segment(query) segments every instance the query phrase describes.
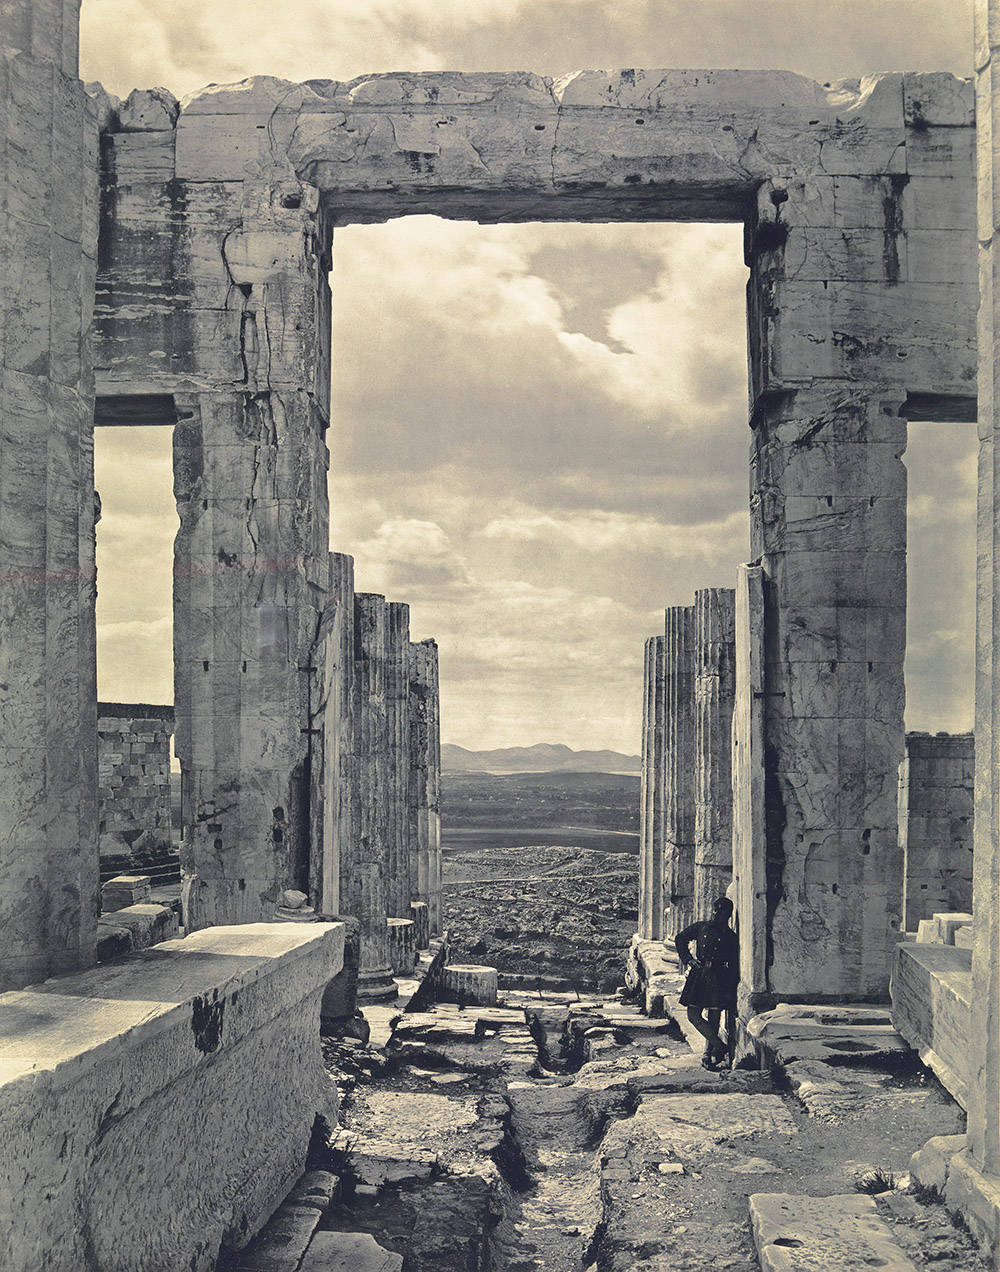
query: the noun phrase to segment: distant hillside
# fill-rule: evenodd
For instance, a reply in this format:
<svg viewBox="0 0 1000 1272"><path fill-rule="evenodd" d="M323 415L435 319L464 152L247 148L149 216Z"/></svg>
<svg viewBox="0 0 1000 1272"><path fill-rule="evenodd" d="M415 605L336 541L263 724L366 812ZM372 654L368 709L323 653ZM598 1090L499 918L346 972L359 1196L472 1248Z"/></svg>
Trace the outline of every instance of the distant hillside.
<svg viewBox="0 0 1000 1272"><path fill-rule="evenodd" d="M594 751L575 751L562 744L538 744L528 747L505 748L488 751L473 751L451 744L443 744L441 748L442 769L450 771L507 773L530 772L600 772L639 773L641 764L640 757L608 750Z"/></svg>

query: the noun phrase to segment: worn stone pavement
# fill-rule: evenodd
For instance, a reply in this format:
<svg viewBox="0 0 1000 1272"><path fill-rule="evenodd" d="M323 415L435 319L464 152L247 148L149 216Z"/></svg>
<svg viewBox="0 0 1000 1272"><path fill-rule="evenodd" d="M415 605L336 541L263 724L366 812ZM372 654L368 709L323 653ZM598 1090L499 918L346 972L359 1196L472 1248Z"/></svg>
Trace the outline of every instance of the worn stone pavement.
<svg viewBox="0 0 1000 1272"><path fill-rule="evenodd" d="M333 1134L323 1165L340 1180L336 1196L319 1220L318 1231L369 1236L372 1262L335 1264L311 1245L300 1262L239 1265L257 1272L317 1272L342 1266L424 1272L752 1272L759 1267L778 1272L886 1268L893 1272L962 1272L987 1266L939 1202L897 1187L870 1200L855 1189L859 1178L878 1170L905 1184L909 1159L931 1136L961 1132L965 1117L932 1076L886 1033L877 1015L858 1024L880 1046L858 1050L842 1017L777 1013L772 1037L789 1062L766 1050L773 1069L706 1072L671 1016L653 1020L622 1001L508 991L493 1010L440 1005L427 1012L398 1016L383 1050L346 1042L326 1046L328 1063L344 1090L341 1127Z"/></svg>

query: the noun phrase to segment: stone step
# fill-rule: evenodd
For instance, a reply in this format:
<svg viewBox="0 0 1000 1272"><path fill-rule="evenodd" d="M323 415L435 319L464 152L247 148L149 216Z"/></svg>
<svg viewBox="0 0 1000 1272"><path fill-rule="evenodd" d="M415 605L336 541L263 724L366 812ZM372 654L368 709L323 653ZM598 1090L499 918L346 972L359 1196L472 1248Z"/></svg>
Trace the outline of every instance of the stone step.
<svg viewBox="0 0 1000 1272"><path fill-rule="evenodd" d="M300 1272L401 1272L403 1265L403 1256L385 1249L368 1233L319 1231L314 1236L300 1265Z"/></svg>
<svg viewBox="0 0 1000 1272"><path fill-rule="evenodd" d="M808 1197L777 1193L751 1195L749 1201L752 1230L762 1272L867 1272L876 1267L883 1272L916 1272L916 1267L894 1240L890 1228L877 1214L875 1202L869 1197L855 1194L824 1197Z"/></svg>
<svg viewBox="0 0 1000 1272"><path fill-rule="evenodd" d="M752 1018L747 1029L767 1063L786 1065L796 1061L815 1060L845 1066L879 1063L893 1057L903 1056L910 1051L909 1045L893 1027L887 1012L872 1008L854 1008L790 1007L785 1005Z"/></svg>

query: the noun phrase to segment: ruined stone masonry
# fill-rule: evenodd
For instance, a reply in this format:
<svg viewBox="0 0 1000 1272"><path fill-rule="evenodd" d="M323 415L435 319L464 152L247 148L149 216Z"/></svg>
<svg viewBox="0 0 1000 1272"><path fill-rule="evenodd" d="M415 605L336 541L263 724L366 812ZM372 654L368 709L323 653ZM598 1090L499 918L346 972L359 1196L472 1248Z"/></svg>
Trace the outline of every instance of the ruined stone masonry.
<svg viewBox="0 0 1000 1272"><path fill-rule="evenodd" d="M905 932L916 932L920 922L939 912L970 912L972 904L974 738L972 734L949 735L945 734L907 733L906 756L900 770L899 831L903 854L904 899L903 922Z"/></svg>
<svg viewBox="0 0 1000 1272"><path fill-rule="evenodd" d="M98 703L99 832L101 857L130 856L134 851L148 856L163 855L172 845L171 816L170 743L173 726L173 711L171 707L143 704Z"/></svg>
<svg viewBox="0 0 1000 1272"><path fill-rule="evenodd" d="M266 77L205 89L180 104L162 89L137 90L123 103L78 81L76 0L7 0L0 53L0 815L0 977L15 988L70 972L80 994L38 994L101 1044L80 1136L143 1129L115 1103L132 1044L154 1047L140 1068L148 1078L165 1055L206 1109L223 1107L206 1086L232 1063L231 1091L255 1090L254 1058L287 1041L281 1065L265 1065L269 1107L280 1112L292 1091L318 1112L316 1053L307 1043L324 985L340 968L342 927L292 923L259 933L288 889L308 894L318 913L358 915L362 989L379 994L390 971L387 918L410 922L414 898L434 912L438 875L435 660L413 655L403 606L355 590L348 560L330 556L326 482L331 363L329 275L336 227L422 212L482 221L738 220L747 227L751 547L737 579L732 742L733 882L740 917L743 1014L785 1002L884 1001L903 912L897 769L904 756L906 419L979 420L981 439L973 947L900 945L922 1013L963 1001L969 1140L950 1165L948 1199L1000 1248L1000 860L995 544L996 270L997 0L976 0L980 220L973 194L976 141L972 85L945 74L883 74L823 86L786 72L625 69L564 75L407 73L296 85ZM172 427L180 528L175 545L175 747L182 767L186 923L196 950L232 941L210 975L172 987L162 1035L132 1021L126 993L108 1033L91 1014L134 974L84 970L95 961L99 855L92 426L132 422ZM724 772L724 640L707 605L704 626L685 605L647 652L641 931L657 938L693 914L724 873ZM244 1239L260 1224L291 1167L240 1182L241 1137L207 1203ZM20 1178L66 1178L77 1191L30 1238L55 1248L76 1216L95 1187L44 1156L60 1139L18 1132ZM15 992L4 1006L26 1010L24 1069L0 1089L10 1115L31 1126L46 1028ZM171 1266L210 1267L222 1233L193 1222L169 1253ZM81 1062L58 1047L44 1082L68 1082ZM256 1145L273 1133L248 1111L232 1122ZM976 236L982 292L976 389ZM202 1149L163 1130L187 1162ZM160 1213L141 1211L144 1232L159 1232ZM113 1238L112 1223L91 1234L97 1250ZM248 976L236 1004L233 957ZM178 1087L148 1098L172 1109ZM135 1160L126 1141L106 1161ZM67 1236L65 1266L84 1257Z"/></svg>
<svg viewBox="0 0 1000 1272"><path fill-rule="evenodd" d="M178 544L179 577L191 579L185 610L202 612L209 592L232 607L226 644L188 651L178 693L178 750L190 771L186 820L192 827L192 913L196 923L266 907L307 852L308 672L325 590L324 430L328 361L326 273L336 225L422 211L483 220L739 219L747 223L752 386L752 557L765 573L764 722L768 801L764 843L771 992L785 998L883 996L899 921L895 774L903 753L902 671L905 601L905 416L968 418L974 396L973 123L970 87L946 75L884 75L825 88L784 72L582 72L553 81L526 74L391 75L296 86L265 78L197 93L180 109L152 93L104 106L104 232L95 334L100 418L172 405L192 441L177 489L186 511ZM215 506L218 460L245 438L242 486L254 490L252 509ZM236 792L224 759L239 731L242 770L256 775ZM287 543L270 511L298 492ZM196 739L185 702L200 704Z"/></svg>

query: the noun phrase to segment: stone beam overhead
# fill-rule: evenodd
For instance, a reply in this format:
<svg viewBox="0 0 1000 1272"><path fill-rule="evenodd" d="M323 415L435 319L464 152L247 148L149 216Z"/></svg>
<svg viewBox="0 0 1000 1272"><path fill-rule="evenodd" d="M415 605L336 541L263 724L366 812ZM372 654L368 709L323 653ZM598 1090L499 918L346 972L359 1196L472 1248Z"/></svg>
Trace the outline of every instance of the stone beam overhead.
<svg viewBox="0 0 1000 1272"><path fill-rule="evenodd" d="M327 296L313 315L307 295L300 298L303 339L264 347L261 306L299 252L303 226L318 236L308 255L319 265L332 227L427 212L485 223L503 221L748 221L747 255L761 281L750 292L754 398L826 377L872 377L904 386L916 413L953 419L974 409L975 278L968 266L974 235L973 183L974 119L971 84L947 74L886 74L824 86L786 71L626 71L578 73L553 82L527 73L380 75L342 83L316 80L299 86L265 76L204 90L152 117L133 109L126 126L111 113L104 159L105 223L96 353L98 392L111 395L228 383L309 384L325 411L326 351L309 333L323 329ZM161 284L168 264L176 281L168 294ZM314 387L307 369L319 357L320 374ZM130 322L116 322L114 308L125 305ZM873 317L881 339L869 338Z"/></svg>
<svg viewBox="0 0 1000 1272"><path fill-rule="evenodd" d="M177 175L180 180L241 179L279 160L326 193L344 221L384 219L410 210L413 194L441 202L443 215L481 219L573 219L572 211L551 204L551 197L617 220L741 220L751 193L761 180L798 171L837 176L907 173L906 130L921 123L965 127L972 123L972 86L947 74L885 74L824 85L787 71L625 70L576 72L554 80L525 72L385 74L343 82L314 80L299 86L265 76L200 91L185 100L178 128Z"/></svg>

